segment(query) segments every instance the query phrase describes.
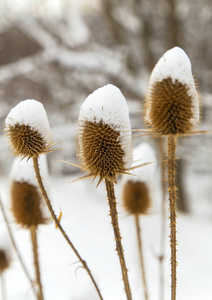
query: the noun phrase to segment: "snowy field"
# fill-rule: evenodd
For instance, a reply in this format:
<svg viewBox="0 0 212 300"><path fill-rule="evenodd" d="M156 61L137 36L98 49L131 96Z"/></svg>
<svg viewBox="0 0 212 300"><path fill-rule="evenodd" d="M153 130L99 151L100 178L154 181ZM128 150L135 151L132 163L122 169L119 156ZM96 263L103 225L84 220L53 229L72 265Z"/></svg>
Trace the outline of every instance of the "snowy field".
<svg viewBox="0 0 212 300"><path fill-rule="evenodd" d="M62 211L63 215L61 223L75 246L92 271L105 300L125 300L118 258L115 251L115 246L104 186L102 183L96 190L94 184L88 180L67 184L78 176L71 177L51 178L51 196L54 209L57 215ZM212 261L211 257L212 249L212 219L180 214L178 220L178 281L177 298L181 300L208 300L212 298ZM44 288L44 296L46 300L96 300L98 297L86 273L80 266L75 256L53 223L39 227L39 249L42 281ZM151 300L159 300L159 263L160 215L157 208L158 206L155 202L150 215L141 217L141 222L144 252L149 294ZM133 217L126 215L119 203L119 210L120 224L130 281L134 300L144 299L143 294L139 266L135 230ZM35 299L28 282L14 254L11 267L5 272L4 277L6 284L7 300L31 300ZM23 258L26 263L32 277L34 276L32 255L29 232L15 225L10 215L11 224L15 234L15 238ZM168 224L167 216L167 234L165 268L166 278L165 299L170 299L169 275L170 271L169 259ZM7 214L9 217L8 184L5 179L1 179L1 188L4 192L3 199ZM117 197L120 204L120 184L117 188ZM3 226L3 220L0 225Z"/></svg>

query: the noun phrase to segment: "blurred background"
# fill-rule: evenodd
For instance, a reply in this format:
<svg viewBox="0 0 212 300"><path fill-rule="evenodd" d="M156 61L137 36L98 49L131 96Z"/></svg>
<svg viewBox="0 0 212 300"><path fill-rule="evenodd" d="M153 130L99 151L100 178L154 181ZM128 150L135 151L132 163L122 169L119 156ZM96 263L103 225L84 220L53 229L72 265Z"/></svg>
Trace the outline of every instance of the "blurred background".
<svg viewBox="0 0 212 300"><path fill-rule="evenodd" d="M202 108L202 124L200 129L211 129L212 119L210 115L212 111L212 54L212 2L208 0L197 1L167 0L15 0L0 0L0 118L1 124L0 155L0 170L2 176L7 176L10 169L12 159L3 135L5 117L13 106L23 99L35 99L43 103L47 112L55 141L60 141L60 150L49 155L49 164L51 174L56 176L69 174L77 170L58 162L57 159L76 161L76 146L77 122L80 106L87 96L97 88L107 83L111 83L119 87L126 98L129 106L132 129L144 128L142 120L142 105L150 73L155 64L165 51L177 45L183 48L190 58L201 96ZM181 183L179 183L181 199L186 199L182 205L183 210L212 215L211 187L212 175L212 140L210 135L202 135L184 138L179 141L178 151ZM142 141L143 137L133 139L134 147ZM196 209L195 203L199 201L201 195L201 208ZM154 148L154 142L150 141Z"/></svg>

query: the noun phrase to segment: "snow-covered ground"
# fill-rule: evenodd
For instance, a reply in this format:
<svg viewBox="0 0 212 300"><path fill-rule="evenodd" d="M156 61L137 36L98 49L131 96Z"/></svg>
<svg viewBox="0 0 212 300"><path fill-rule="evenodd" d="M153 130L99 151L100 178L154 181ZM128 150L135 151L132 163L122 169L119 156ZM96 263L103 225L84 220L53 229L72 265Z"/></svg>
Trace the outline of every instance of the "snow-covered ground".
<svg viewBox="0 0 212 300"><path fill-rule="evenodd" d="M63 213L61 223L75 246L90 268L97 282L105 300L122 300L126 299L124 291L118 257L115 251L115 246L104 185L102 183L96 190L94 181L87 180L66 184L78 176L72 177L51 178L51 193L52 203L56 214ZM204 217L180 214L178 218L178 278L177 299L184 300L207 300L212 299L212 219ZM44 289L45 300L96 300L98 297L87 274L80 266L75 256L53 223L39 227L39 250L42 281ZM159 267L160 215L155 202L150 215L141 217L141 222L144 254L150 300L159 300ZM139 268L136 236L133 218L127 215L120 205L120 183L117 187L117 196L119 204L119 217L131 287L134 300L144 299ZM14 253L11 267L3 274L6 284L7 300L30 300L35 298ZM1 183L2 196L5 208L15 234L15 238L23 258L32 276L34 275L32 255L29 232L15 225L9 213L8 190L8 184L3 177ZM170 274L168 230L168 216L167 218L167 234L165 268L165 300L170 298ZM3 226L2 215L0 225ZM155 199L156 203L160 199Z"/></svg>

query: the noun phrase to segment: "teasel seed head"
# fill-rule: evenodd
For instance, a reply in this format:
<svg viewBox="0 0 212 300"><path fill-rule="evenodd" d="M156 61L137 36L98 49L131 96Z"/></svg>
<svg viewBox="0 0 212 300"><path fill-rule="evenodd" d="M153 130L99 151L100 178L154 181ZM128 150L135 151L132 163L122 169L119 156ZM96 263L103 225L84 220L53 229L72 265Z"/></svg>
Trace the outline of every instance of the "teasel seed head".
<svg viewBox="0 0 212 300"><path fill-rule="evenodd" d="M110 84L98 89L88 96L82 105L79 117L79 157L81 161L83 170L87 171L90 176L99 177L99 181L100 183L104 178L115 182L118 175L126 172L131 165L132 158L131 149L131 131L128 108L124 97L118 88Z"/></svg>
<svg viewBox="0 0 212 300"><path fill-rule="evenodd" d="M37 226L43 224L45 224L49 216L44 202L38 186L33 167L32 159L20 159L20 157L15 159L12 168L10 176L11 180L10 188L11 202L11 207L14 218L16 223L26 228L30 228L32 226ZM47 185L47 168L45 155L40 155L40 164L41 170L43 177L44 184Z"/></svg>
<svg viewBox="0 0 212 300"><path fill-rule="evenodd" d="M0 275L9 267L10 261L9 261L7 253L6 253L5 249L0 249Z"/></svg>
<svg viewBox="0 0 212 300"><path fill-rule="evenodd" d="M31 99L22 101L13 108L8 115L5 121L6 132L11 146L15 155L18 156L30 158L32 157L36 157L43 153L49 152L52 145L52 139L50 129L46 112L42 104L35 100Z"/></svg>
<svg viewBox="0 0 212 300"><path fill-rule="evenodd" d="M152 197L154 190L154 185L156 170L156 157L155 152L152 148L148 143L141 143L134 149L133 154L133 159L136 164L140 161L143 163L152 162L154 163L145 166L141 168L136 168L131 172L136 176L130 176L124 175L122 179L122 203L125 210L130 214L136 215L149 213L148 212L152 204Z"/></svg>
<svg viewBox="0 0 212 300"><path fill-rule="evenodd" d="M150 77L149 86L145 102L145 121L156 133L164 135L171 134L187 134L194 130L199 121L199 97L192 74L191 65L190 61L186 53L180 47L174 47L163 55L154 68Z"/></svg>

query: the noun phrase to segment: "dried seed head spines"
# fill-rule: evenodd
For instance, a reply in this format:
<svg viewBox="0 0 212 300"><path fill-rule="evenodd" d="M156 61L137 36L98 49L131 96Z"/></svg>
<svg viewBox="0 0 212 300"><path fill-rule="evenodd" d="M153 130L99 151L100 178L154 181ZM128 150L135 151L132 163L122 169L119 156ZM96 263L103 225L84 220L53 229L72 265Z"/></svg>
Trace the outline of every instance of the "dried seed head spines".
<svg viewBox="0 0 212 300"><path fill-rule="evenodd" d="M118 174L123 173L131 166L132 159L131 148L131 130L129 118L129 113L125 99L119 89L110 84L98 89L93 93L87 97L81 108L79 118L79 126L80 130L79 139L79 147L80 145L79 155L84 169L88 171L88 173L95 177L99 176L101 180L105 178L115 182Z"/></svg>
<svg viewBox="0 0 212 300"><path fill-rule="evenodd" d="M189 58L183 50L177 47L175 47L165 53L163 57L158 62L152 72L149 83L149 88L146 96L145 111L145 119L148 124L153 127L154 130L162 134L173 134L188 133L196 126L199 121L199 98L191 70L191 64Z"/></svg>
<svg viewBox="0 0 212 300"><path fill-rule="evenodd" d="M51 135L48 121L45 109L41 103L35 100L26 100L22 101L11 110L7 117L5 121L6 131L11 145L13 149L15 155L20 155L28 158L38 156L43 153L49 152L52 144L52 139Z"/></svg>

